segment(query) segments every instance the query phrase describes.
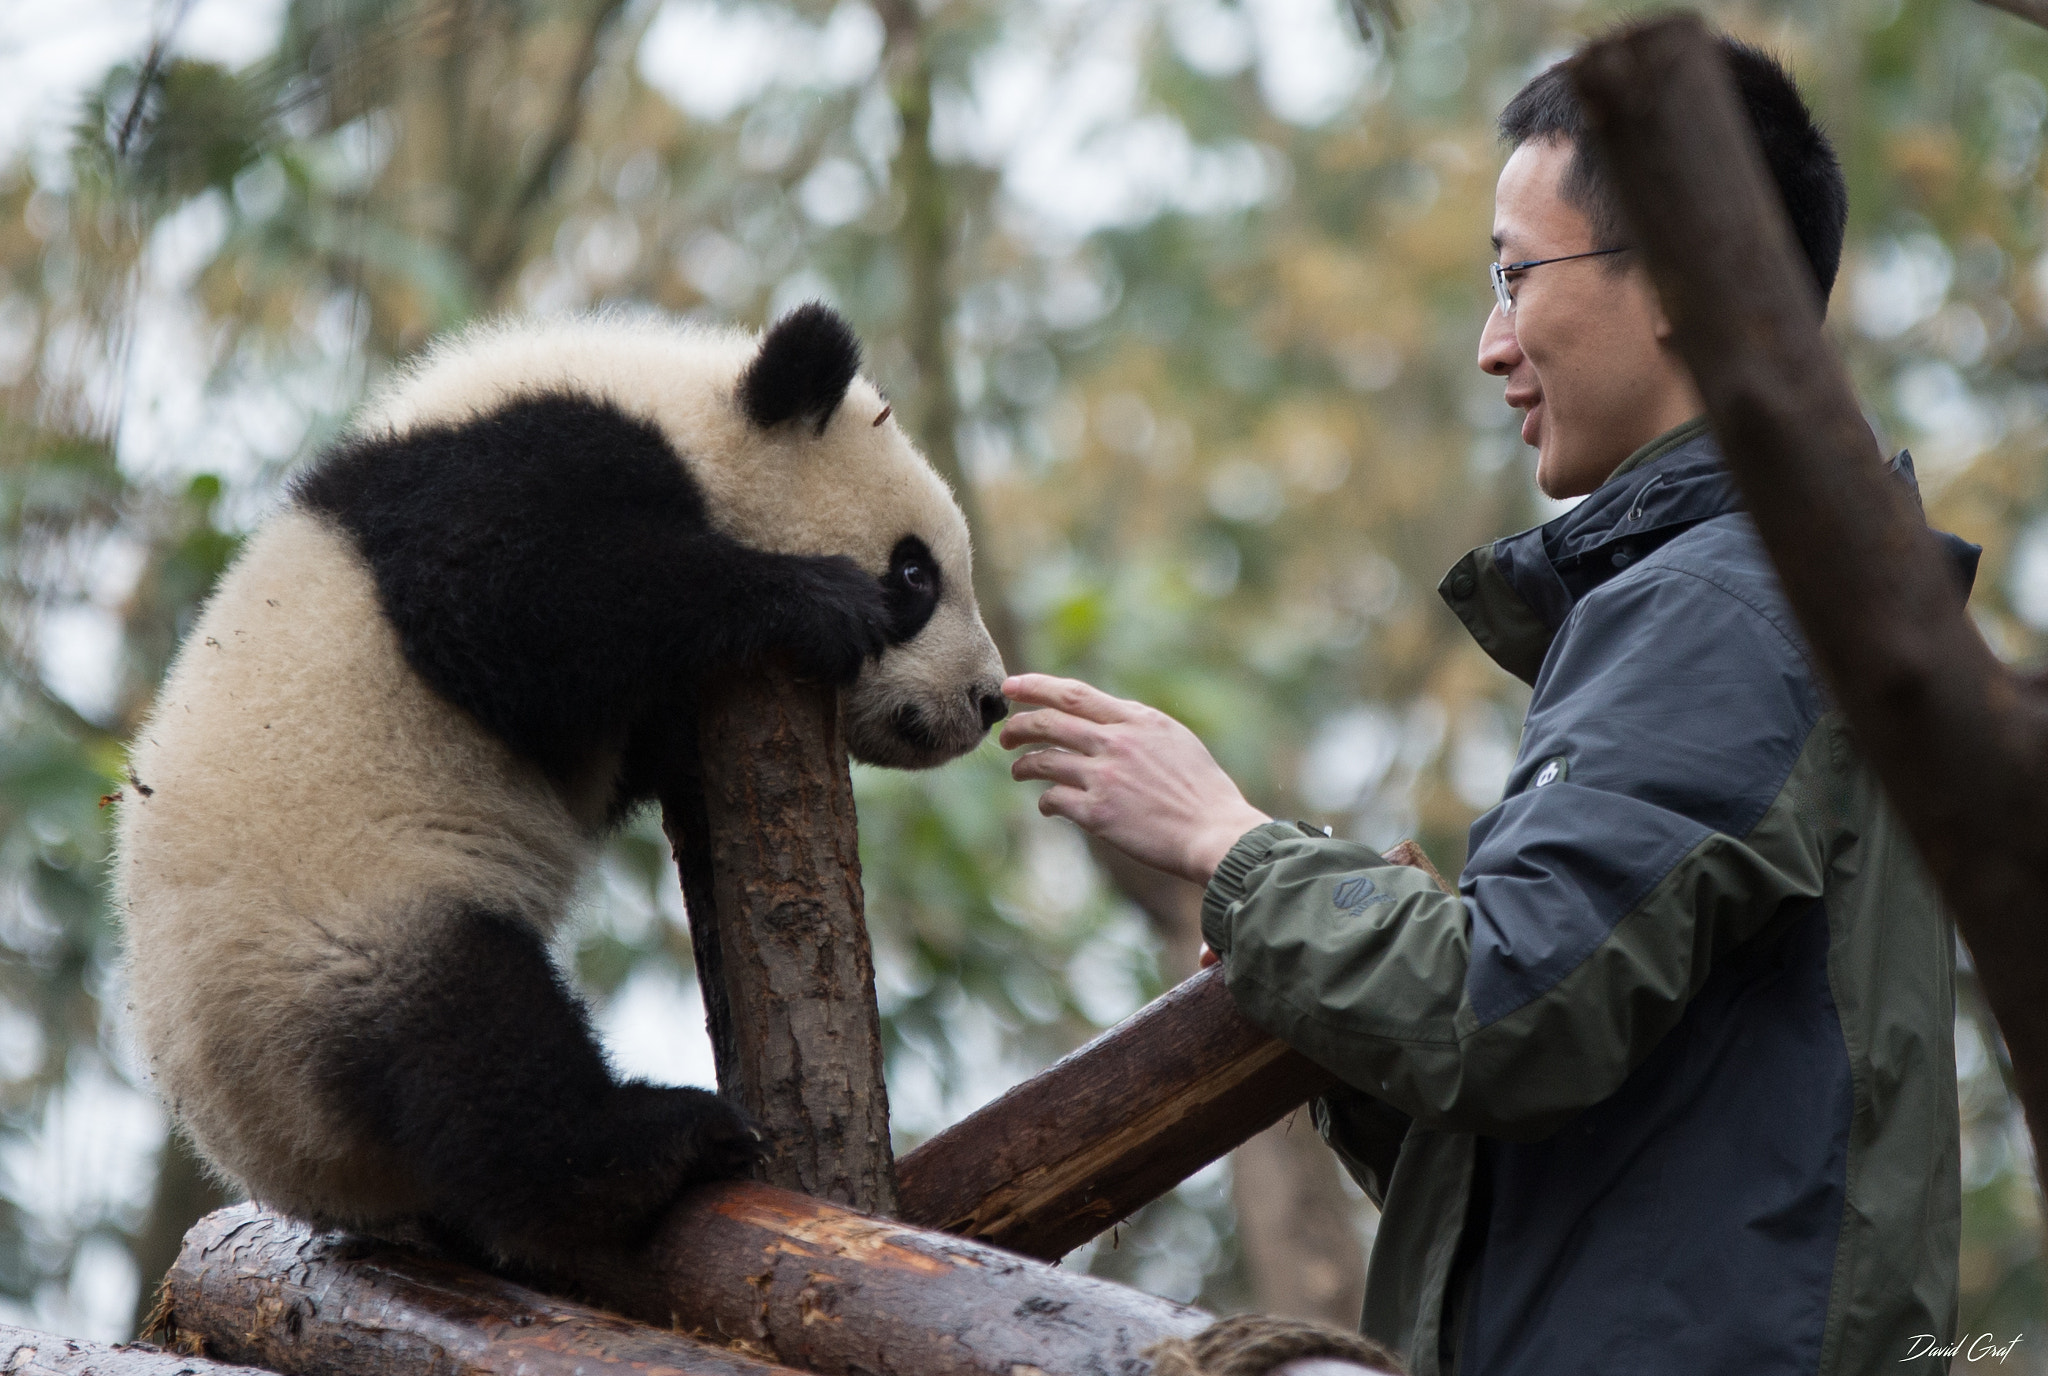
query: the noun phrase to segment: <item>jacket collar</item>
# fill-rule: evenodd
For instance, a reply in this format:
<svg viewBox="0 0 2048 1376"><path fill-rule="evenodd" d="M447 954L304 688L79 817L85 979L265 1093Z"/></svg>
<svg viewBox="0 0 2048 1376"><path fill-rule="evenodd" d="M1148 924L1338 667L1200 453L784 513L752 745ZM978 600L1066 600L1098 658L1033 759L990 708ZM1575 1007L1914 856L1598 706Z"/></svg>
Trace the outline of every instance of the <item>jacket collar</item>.
<svg viewBox="0 0 2048 1376"><path fill-rule="evenodd" d="M1642 446L1576 507L1545 524L1470 551L1444 577L1437 590L1479 644L1502 668L1533 685L1551 642L1580 597L1697 524L1741 511L1739 499L1704 416L1680 425ZM1981 549L1950 535L1943 535L1968 590ZM1910 454L1901 450L1890 469L1920 501Z"/></svg>

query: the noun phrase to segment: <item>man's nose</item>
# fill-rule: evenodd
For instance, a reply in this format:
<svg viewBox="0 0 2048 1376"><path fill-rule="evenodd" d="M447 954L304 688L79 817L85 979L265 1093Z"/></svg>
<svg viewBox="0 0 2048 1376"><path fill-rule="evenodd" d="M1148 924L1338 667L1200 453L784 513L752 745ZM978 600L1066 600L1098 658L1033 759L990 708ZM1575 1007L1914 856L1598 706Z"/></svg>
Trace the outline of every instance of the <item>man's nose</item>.
<svg viewBox="0 0 2048 1376"><path fill-rule="evenodd" d="M1482 333L1477 360L1479 366L1484 372L1498 376L1507 376L1522 359L1512 319L1502 313L1497 304L1490 313Z"/></svg>

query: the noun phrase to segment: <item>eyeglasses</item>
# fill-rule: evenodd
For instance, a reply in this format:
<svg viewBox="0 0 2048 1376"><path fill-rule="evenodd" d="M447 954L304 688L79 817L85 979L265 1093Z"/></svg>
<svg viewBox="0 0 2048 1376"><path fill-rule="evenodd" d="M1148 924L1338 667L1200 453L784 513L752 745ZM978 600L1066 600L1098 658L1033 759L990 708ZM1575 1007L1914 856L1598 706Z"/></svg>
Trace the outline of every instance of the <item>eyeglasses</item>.
<svg viewBox="0 0 2048 1376"><path fill-rule="evenodd" d="M1546 264L1583 258L1607 255L1627 251L1632 246L1622 246L1544 259L1522 261L1503 265L1497 262L1489 264L1489 274L1500 312L1504 315L1514 313L1515 299L1509 288L1509 277Z"/></svg>

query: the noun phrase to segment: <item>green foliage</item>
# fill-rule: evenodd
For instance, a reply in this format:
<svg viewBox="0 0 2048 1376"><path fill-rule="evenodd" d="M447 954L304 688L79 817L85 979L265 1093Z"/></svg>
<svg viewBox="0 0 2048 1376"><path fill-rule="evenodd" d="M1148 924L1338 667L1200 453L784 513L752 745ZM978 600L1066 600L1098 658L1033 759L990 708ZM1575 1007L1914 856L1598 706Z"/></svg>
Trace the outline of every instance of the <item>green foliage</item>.
<svg viewBox="0 0 2048 1376"><path fill-rule="evenodd" d="M116 188L122 196L145 202L173 202L212 189L229 189L235 177L256 160L269 131L271 108L265 92L217 65L175 57L165 62L115 68L87 103L73 153L80 180Z"/></svg>

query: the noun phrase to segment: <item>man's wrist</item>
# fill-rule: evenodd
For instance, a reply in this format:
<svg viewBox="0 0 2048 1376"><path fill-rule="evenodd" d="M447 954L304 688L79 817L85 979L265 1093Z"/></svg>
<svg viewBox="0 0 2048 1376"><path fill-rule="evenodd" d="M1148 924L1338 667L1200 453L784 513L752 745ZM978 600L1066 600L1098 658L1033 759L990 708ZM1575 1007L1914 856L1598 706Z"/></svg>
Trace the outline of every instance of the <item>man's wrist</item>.
<svg viewBox="0 0 2048 1376"><path fill-rule="evenodd" d="M1206 887L1223 858L1245 834L1273 820L1262 812L1246 803L1241 809L1204 830L1190 847L1183 877Z"/></svg>
<svg viewBox="0 0 2048 1376"><path fill-rule="evenodd" d="M1267 861L1276 845L1283 841L1300 835L1299 823L1267 821L1242 834L1218 863L1203 891L1201 914L1201 929L1208 946L1220 956L1226 956L1232 945L1231 912L1243 897L1251 874Z"/></svg>

